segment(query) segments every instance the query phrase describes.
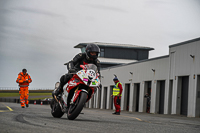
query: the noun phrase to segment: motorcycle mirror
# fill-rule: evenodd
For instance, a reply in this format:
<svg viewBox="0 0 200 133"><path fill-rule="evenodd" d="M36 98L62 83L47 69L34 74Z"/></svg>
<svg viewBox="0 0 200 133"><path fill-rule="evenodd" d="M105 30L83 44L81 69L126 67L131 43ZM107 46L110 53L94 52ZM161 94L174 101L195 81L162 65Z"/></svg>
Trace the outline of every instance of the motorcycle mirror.
<svg viewBox="0 0 200 133"><path fill-rule="evenodd" d="M98 72L96 78L100 77L99 76L99 73Z"/></svg>
<svg viewBox="0 0 200 133"><path fill-rule="evenodd" d="M85 69L85 66L84 65L80 65L81 68L84 69Z"/></svg>

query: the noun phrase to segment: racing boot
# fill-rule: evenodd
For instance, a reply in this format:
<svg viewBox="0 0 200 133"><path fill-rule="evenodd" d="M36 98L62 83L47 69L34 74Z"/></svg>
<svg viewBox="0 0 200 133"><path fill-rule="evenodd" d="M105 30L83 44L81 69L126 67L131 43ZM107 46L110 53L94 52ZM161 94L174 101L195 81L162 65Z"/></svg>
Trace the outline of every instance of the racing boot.
<svg viewBox="0 0 200 133"><path fill-rule="evenodd" d="M116 112L111 113L114 114L116 114Z"/></svg>
<svg viewBox="0 0 200 133"><path fill-rule="evenodd" d="M116 115L120 115L120 112L116 112Z"/></svg>
<svg viewBox="0 0 200 133"><path fill-rule="evenodd" d="M120 115L120 112L113 112L115 113L111 113L114 115Z"/></svg>

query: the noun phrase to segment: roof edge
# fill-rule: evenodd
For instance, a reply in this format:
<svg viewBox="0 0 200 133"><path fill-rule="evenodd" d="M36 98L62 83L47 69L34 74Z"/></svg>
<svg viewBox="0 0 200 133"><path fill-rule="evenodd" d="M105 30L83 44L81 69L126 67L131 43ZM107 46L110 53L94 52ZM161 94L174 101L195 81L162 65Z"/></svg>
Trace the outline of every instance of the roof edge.
<svg viewBox="0 0 200 133"><path fill-rule="evenodd" d="M110 46L112 45L107 46L106 44L102 47L109 47L114 48L112 47L117 48L122 48L133 49L137 49L150 50L148 51L152 50L156 50L154 48L141 46L140 47L136 47L122 46ZM90 43L80 43L75 46L73 47L76 48L82 48L82 47L87 45L88 44ZM98 42L91 42L94 43L100 43ZM100 44L99 46L101 46ZM81 47L81 45L82 45L82 46ZM133 44L133 46L134 46L134 45Z"/></svg>
<svg viewBox="0 0 200 133"><path fill-rule="evenodd" d="M124 66L130 65L134 64L139 63L150 61L163 58L168 58L169 56L170 55L166 55L162 56L149 59L139 61L130 63L126 63L119 65L105 68L101 69L104 70L114 68Z"/></svg>
<svg viewBox="0 0 200 133"><path fill-rule="evenodd" d="M175 44L169 45L169 48L174 47L185 44L193 42L198 41L200 40L200 36L199 38L197 38L186 41Z"/></svg>

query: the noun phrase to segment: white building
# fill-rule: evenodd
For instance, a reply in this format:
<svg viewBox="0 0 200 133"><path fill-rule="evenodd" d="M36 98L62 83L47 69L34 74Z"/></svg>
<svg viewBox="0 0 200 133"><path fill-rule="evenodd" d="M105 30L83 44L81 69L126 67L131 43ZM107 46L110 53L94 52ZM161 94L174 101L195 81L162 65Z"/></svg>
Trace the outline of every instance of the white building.
<svg viewBox="0 0 200 133"><path fill-rule="evenodd" d="M126 110L132 112L146 112L147 100L143 97L147 92L151 94L151 98L150 113L171 114L175 114L186 115L189 117L200 117L200 38L187 41L169 46L169 55L160 57L131 63L123 65L119 65L101 70L102 79L102 90L97 91L93 98L86 106L90 108L110 109L114 109L113 102L112 98L110 96L112 93L112 89L114 85L113 80L115 73L124 87L121 103L121 110Z"/></svg>

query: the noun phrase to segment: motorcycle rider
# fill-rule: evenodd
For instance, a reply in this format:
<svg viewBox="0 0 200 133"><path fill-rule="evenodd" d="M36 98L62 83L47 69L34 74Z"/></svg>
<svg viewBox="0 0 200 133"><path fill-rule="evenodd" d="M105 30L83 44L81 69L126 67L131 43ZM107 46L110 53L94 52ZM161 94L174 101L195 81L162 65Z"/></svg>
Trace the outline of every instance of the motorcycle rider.
<svg viewBox="0 0 200 133"><path fill-rule="evenodd" d="M72 60L67 63L64 64L67 65L68 73L62 76L61 76L60 80L60 84L57 89L55 89L52 93L53 98L55 94L55 96L57 96L61 93L63 92L63 88L66 83L73 77L73 74L70 73L75 73L76 71L81 70L80 65L93 64L94 64L98 67L97 68L100 75L100 62L97 58L100 51L99 47L95 44L88 44L86 47L85 53L80 53L75 56ZM67 100L67 107L66 112L69 107L69 105L74 94L75 89L73 89L69 92Z"/></svg>

